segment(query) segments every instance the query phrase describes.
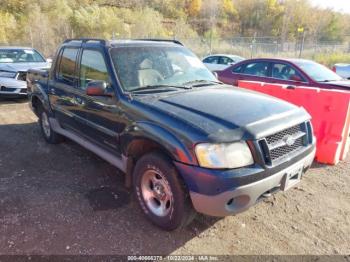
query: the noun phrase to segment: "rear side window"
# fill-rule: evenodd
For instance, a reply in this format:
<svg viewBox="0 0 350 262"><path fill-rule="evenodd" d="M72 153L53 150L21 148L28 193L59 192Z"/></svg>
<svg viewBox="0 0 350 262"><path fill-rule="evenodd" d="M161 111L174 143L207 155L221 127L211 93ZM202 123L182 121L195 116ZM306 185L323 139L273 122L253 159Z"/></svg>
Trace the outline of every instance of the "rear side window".
<svg viewBox="0 0 350 262"><path fill-rule="evenodd" d="M106 64L103 55L99 51L93 50L87 50L87 49L83 51L81 60L80 73L80 88L85 90L87 86L87 84L91 81L95 81L99 80L104 81L107 83L109 82L109 77Z"/></svg>
<svg viewBox="0 0 350 262"><path fill-rule="evenodd" d="M241 66L234 67L232 70L233 73L241 73L242 69L244 65L239 65Z"/></svg>
<svg viewBox="0 0 350 262"><path fill-rule="evenodd" d="M242 73L249 75L264 77L267 77L268 75L268 69L269 63L267 62L253 62L255 63L251 63L247 64Z"/></svg>
<svg viewBox="0 0 350 262"><path fill-rule="evenodd" d="M215 56L210 56L212 57L208 57L203 60L203 63L216 64L220 63L219 62L219 58Z"/></svg>
<svg viewBox="0 0 350 262"><path fill-rule="evenodd" d="M62 81L70 85L73 85L76 78L75 70L76 60L78 52L78 49L74 48L65 48L62 53L59 69L57 74L57 78Z"/></svg>

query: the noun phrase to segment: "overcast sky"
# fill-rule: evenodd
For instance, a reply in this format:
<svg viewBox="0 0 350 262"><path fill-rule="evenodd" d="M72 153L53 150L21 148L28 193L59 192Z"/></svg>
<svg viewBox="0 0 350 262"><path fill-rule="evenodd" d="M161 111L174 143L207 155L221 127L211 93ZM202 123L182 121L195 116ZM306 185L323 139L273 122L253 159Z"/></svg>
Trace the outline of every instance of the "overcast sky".
<svg viewBox="0 0 350 262"><path fill-rule="evenodd" d="M311 0L312 3L317 6L325 7L329 7L334 9L334 10L350 13L350 1L348 0Z"/></svg>

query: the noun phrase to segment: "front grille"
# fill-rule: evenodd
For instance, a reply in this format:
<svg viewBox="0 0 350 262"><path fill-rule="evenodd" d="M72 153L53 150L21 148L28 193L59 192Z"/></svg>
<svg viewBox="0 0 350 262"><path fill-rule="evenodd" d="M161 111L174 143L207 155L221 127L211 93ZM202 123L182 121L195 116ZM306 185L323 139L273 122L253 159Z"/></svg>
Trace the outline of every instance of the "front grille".
<svg viewBox="0 0 350 262"><path fill-rule="evenodd" d="M28 72L19 72L17 75L17 80L26 81L27 73Z"/></svg>
<svg viewBox="0 0 350 262"><path fill-rule="evenodd" d="M301 149L307 145L309 140L308 139L308 134L306 122L289 128L272 135L268 136L264 139L259 141L260 146L263 153L266 164L273 164L278 161L287 156Z"/></svg>
<svg viewBox="0 0 350 262"><path fill-rule="evenodd" d="M292 146L284 145L286 146L279 147L275 149L270 150L270 157L272 161L273 161L290 153L304 146L303 139L304 138L298 138Z"/></svg>
<svg viewBox="0 0 350 262"><path fill-rule="evenodd" d="M293 135L299 132L301 132L301 125L297 125L292 127L277 133L273 135L271 135L267 137L266 138L268 144L273 144L277 142L282 140L286 135Z"/></svg>

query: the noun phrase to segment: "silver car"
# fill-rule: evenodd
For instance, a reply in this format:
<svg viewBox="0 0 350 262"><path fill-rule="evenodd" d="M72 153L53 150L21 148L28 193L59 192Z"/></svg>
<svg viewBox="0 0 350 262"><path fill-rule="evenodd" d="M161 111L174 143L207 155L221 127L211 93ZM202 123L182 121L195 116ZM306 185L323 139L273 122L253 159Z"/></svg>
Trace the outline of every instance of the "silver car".
<svg viewBox="0 0 350 262"><path fill-rule="evenodd" d="M202 61L207 68L211 71L220 71L225 69L231 65L232 65L241 61L245 60L245 58L236 55L222 54L214 54L203 58L203 60Z"/></svg>
<svg viewBox="0 0 350 262"><path fill-rule="evenodd" d="M50 67L51 61L46 60L43 55L36 50L32 48L20 47L0 47L0 97L27 97L26 74L29 69L46 69Z"/></svg>
<svg viewBox="0 0 350 262"><path fill-rule="evenodd" d="M340 63L339 64L335 64L333 68L333 71L337 73L340 76L345 79L349 79L350 81L350 64L346 64Z"/></svg>

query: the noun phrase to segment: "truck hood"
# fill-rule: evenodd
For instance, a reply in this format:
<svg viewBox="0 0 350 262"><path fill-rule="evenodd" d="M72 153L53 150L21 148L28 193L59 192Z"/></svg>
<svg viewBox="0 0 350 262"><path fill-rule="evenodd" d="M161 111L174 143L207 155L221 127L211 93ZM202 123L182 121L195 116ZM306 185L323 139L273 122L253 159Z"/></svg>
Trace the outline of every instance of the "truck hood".
<svg viewBox="0 0 350 262"><path fill-rule="evenodd" d="M193 89L189 91L170 94L159 98L143 99L143 102L159 110L176 117L177 121L184 121L188 125L201 129L209 139L222 142L243 139L258 139L282 130L294 125L310 119L308 113L303 109L281 100L259 93L247 90L229 86L225 87L200 88Z"/></svg>
<svg viewBox="0 0 350 262"><path fill-rule="evenodd" d="M50 63L46 62L34 62L32 63L0 63L0 71L20 72L25 72L29 70L30 69L45 69L50 67Z"/></svg>

